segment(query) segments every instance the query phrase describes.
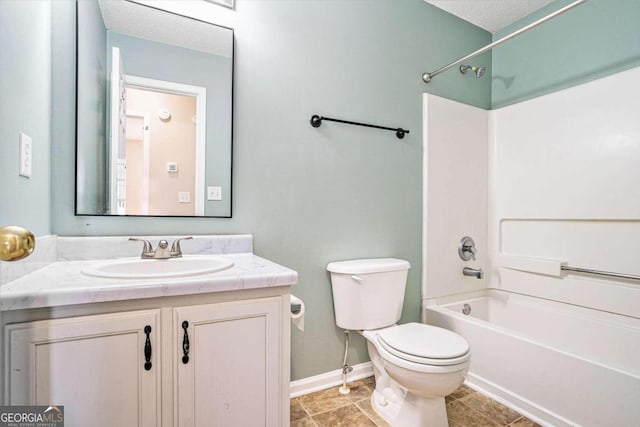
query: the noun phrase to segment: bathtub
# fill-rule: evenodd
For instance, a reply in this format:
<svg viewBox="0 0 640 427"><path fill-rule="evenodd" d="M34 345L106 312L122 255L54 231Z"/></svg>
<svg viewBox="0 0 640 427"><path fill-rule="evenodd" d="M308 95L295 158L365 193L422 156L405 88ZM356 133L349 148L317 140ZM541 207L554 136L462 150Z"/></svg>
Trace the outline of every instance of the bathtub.
<svg viewBox="0 0 640 427"><path fill-rule="evenodd" d="M424 307L426 323L453 330L467 339L471 347L471 365L467 380L468 385L482 391L542 424L555 426L616 427L640 426L640 319L585 308L498 290L488 290L463 300L454 301L448 300ZM466 305L470 310L466 316L463 312Z"/></svg>

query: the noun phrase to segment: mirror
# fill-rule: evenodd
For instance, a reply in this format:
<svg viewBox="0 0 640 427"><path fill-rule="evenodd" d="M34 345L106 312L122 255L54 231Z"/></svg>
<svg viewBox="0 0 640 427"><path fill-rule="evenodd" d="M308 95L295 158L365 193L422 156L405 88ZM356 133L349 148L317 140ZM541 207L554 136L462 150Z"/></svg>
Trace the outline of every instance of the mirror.
<svg viewBox="0 0 640 427"><path fill-rule="evenodd" d="M126 0L77 0L77 109L76 132L76 215L183 216L231 217L232 96L233 80L233 30Z"/></svg>

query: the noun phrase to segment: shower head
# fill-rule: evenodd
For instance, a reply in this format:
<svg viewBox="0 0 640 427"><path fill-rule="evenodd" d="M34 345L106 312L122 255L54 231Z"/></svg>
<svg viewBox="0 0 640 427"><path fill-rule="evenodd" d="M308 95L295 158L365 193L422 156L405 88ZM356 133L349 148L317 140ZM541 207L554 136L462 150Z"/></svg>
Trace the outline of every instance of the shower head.
<svg viewBox="0 0 640 427"><path fill-rule="evenodd" d="M460 65L459 69L461 73L465 74L467 70L471 70L471 71L475 72L476 77L479 78L483 76L486 70L487 69L483 66L477 67L478 66L466 65Z"/></svg>

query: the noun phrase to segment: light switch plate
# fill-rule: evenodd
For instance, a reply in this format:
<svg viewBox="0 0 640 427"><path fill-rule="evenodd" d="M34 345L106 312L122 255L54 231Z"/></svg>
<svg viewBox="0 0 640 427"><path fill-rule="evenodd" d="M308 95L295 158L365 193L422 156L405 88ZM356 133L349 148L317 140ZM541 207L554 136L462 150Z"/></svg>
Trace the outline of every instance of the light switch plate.
<svg viewBox="0 0 640 427"><path fill-rule="evenodd" d="M25 177L30 178L32 173L32 139L27 135L21 132L20 131L19 138L19 175Z"/></svg>
<svg viewBox="0 0 640 427"><path fill-rule="evenodd" d="M181 203L190 203L190 192L179 192L178 195L178 202Z"/></svg>
<svg viewBox="0 0 640 427"><path fill-rule="evenodd" d="M208 186L207 189L207 199L210 201L221 201L222 199L222 188L219 186Z"/></svg>

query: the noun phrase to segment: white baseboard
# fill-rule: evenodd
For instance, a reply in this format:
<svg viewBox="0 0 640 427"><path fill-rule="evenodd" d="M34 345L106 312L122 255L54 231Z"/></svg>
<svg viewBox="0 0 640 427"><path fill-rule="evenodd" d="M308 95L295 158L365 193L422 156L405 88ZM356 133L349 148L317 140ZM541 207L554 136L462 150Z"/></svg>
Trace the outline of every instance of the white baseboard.
<svg viewBox="0 0 640 427"><path fill-rule="evenodd" d="M342 384L342 369L336 370L290 382L290 397L292 398L337 386ZM353 371L347 375L347 383L373 376L373 366L372 362L366 362L353 366Z"/></svg>

